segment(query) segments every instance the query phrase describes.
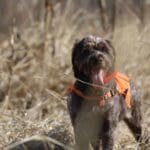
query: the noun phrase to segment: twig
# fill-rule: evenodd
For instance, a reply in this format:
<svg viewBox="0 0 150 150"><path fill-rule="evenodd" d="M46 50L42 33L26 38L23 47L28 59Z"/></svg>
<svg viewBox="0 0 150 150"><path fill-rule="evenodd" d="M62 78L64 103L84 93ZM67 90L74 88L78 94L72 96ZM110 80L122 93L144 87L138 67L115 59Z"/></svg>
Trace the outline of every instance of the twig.
<svg viewBox="0 0 150 150"><path fill-rule="evenodd" d="M50 137L44 136L32 136L34 137L27 138L22 141L14 143L15 144L11 144L5 148L8 149L12 149L17 146L20 145L27 143L25 142L31 142L29 141L36 140L46 142L50 142L56 145L60 146L65 149L68 150L73 150L73 148L69 147L58 141Z"/></svg>

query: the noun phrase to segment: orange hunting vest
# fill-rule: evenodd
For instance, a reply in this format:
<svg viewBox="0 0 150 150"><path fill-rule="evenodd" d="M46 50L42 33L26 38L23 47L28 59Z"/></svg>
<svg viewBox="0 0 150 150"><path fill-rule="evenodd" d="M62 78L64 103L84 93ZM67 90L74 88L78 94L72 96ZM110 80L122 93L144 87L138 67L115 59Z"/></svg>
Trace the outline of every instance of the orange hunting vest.
<svg viewBox="0 0 150 150"><path fill-rule="evenodd" d="M127 92L125 96L125 99L127 107L130 108L131 106L131 98L130 83L130 79L125 75L119 72L115 72L105 78L104 81L104 83L108 83L109 81L114 79L116 83L116 86L117 90L120 94L124 94L124 93L127 89Z"/></svg>

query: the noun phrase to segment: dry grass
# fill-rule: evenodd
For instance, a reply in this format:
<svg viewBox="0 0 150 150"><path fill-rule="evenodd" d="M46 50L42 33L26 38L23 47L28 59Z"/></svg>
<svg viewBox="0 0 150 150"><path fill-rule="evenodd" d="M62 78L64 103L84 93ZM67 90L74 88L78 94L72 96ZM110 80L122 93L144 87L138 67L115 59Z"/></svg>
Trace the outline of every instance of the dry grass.
<svg viewBox="0 0 150 150"><path fill-rule="evenodd" d="M91 15L83 15L88 13L82 10L74 14L71 18L67 19L70 11L73 9L67 5L66 11L62 17L61 12L57 11L56 17L53 23L53 30L49 31L46 36L42 24L36 24L32 27L21 32L21 38L13 42L14 36L12 39L1 44L0 49L0 147L1 149L13 142L21 140L36 135L47 135L52 129L61 124L63 124L65 129L69 129L71 137L72 132L64 98L65 93L68 87L73 80L70 59L71 48L74 40L88 34L100 34L100 23L97 21L98 17L97 13ZM138 31L137 24L132 22L129 24L121 27L117 27L114 33L114 37L112 40L117 52L117 69L130 75L141 89L143 101L144 127L149 130L150 122L150 111L149 107L150 105L149 101L150 97L150 71L149 67L150 61L150 44L149 40L150 34L150 28L149 24L140 32ZM117 134L122 136L116 136L117 140L115 147L116 150L135 150L139 147L124 124L120 124ZM59 10L58 6L56 6L55 10ZM53 51L55 51L55 55L53 57Z"/></svg>

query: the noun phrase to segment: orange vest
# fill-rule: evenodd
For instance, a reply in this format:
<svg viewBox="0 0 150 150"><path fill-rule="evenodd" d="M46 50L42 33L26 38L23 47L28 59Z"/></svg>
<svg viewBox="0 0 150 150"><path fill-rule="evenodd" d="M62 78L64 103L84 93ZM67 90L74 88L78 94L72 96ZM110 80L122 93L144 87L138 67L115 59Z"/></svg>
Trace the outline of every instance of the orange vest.
<svg viewBox="0 0 150 150"><path fill-rule="evenodd" d="M104 83L108 83L109 81L114 79L116 83L116 86L117 90L120 94L124 94L124 93L127 89L127 92L125 96L125 99L127 107L130 108L131 106L131 98L130 83L130 79L125 75L119 72L115 72L105 78L104 81Z"/></svg>

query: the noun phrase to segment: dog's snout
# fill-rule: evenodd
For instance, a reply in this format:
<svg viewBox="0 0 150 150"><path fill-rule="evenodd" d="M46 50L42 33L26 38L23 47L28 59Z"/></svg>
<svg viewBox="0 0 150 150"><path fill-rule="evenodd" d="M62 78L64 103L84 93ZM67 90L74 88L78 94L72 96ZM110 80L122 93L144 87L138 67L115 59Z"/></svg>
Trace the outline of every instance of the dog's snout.
<svg viewBox="0 0 150 150"><path fill-rule="evenodd" d="M89 60L89 63L87 63L91 66L92 64L93 67L98 65L102 64L103 58L104 57L100 54L95 54L91 55L91 56Z"/></svg>
<svg viewBox="0 0 150 150"><path fill-rule="evenodd" d="M97 56L99 60L102 60L103 56L102 54L98 54Z"/></svg>
<svg viewBox="0 0 150 150"><path fill-rule="evenodd" d="M104 57L102 53L101 52L97 52L95 56L95 60L96 58L97 62L99 62L99 63L103 61L103 57Z"/></svg>

